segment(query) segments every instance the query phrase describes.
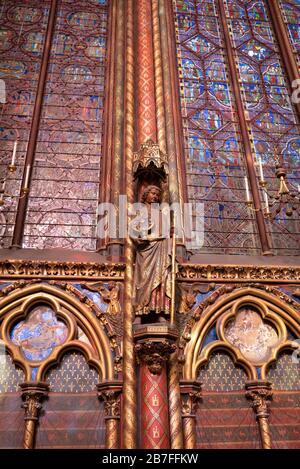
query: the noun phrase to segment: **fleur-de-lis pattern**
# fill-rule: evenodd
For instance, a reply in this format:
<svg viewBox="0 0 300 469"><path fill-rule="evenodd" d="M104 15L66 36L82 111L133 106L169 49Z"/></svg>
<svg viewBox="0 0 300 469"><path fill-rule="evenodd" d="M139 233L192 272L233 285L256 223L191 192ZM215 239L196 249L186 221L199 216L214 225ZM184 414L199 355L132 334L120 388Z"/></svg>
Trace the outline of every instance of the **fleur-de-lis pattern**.
<svg viewBox="0 0 300 469"><path fill-rule="evenodd" d="M211 353L208 363L203 367L201 369L198 376L199 381L202 383L202 389L206 391L231 391L244 389L245 381L247 380L247 376L242 369L235 366L231 359L227 354L220 352Z"/></svg>
<svg viewBox="0 0 300 469"><path fill-rule="evenodd" d="M47 375L47 381L50 385L50 390L53 392L66 392L75 393L95 391L96 389L96 385L99 381L98 373L94 369L89 367L83 355L78 352L72 352L65 355L60 364L56 367L50 370Z"/></svg>

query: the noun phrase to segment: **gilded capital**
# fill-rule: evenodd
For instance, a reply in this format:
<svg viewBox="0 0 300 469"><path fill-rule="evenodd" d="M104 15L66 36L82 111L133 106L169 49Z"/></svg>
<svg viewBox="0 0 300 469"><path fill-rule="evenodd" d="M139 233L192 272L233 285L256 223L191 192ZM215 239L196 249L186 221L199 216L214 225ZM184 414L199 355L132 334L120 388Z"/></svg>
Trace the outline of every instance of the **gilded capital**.
<svg viewBox="0 0 300 469"><path fill-rule="evenodd" d="M146 365L151 373L155 375L161 374L164 364L168 361L170 356L176 349L176 344L166 339L158 340L160 341L154 340L149 339L144 342L137 343L135 346L135 350L137 354L138 360Z"/></svg>
<svg viewBox="0 0 300 469"><path fill-rule="evenodd" d="M25 420L38 420L39 414L42 407L41 401L48 396L49 386L47 383L34 383L26 382L19 385L22 391L22 397L24 401L22 406L25 410Z"/></svg>
<svg viewBox="0 0 300 469"><path fill-rule="evenodd" d="M266 381L250 381L246 383L246 397L252 401L252 405L258 419L263 417L266 418L269 416L269 407L272 396L271 382Z"/></svg>
<svg viewBox="0 0 300 469"><path fill-rule="evenodd" d="M195 416L199 403L202 397L201 390L201 383L196 381L183 381L183 379L180 383L181 398L182 406L182 417L191 417Z"/></svg>
<svg viewBox="0 0 300 469"><path fill-rule="evenodd" d="M104 405L105 413L106 418L120 418L120 395L122 391L122 384L116 380L116 382L106 383L108 382L100 383L97 386L98 394L98 398L104 401Z"/></svg>

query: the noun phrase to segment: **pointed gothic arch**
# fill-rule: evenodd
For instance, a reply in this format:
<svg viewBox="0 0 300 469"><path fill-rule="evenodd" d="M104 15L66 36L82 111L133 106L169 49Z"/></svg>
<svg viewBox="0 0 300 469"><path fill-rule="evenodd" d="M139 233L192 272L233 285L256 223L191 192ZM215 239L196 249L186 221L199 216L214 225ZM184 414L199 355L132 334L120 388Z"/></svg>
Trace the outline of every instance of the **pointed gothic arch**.
<svg viewBox="0 0 300 469"><path fill-rule="evenodd" d="M238 287L230 293L220 296L217 301L207 307L203 312L198 322L197 321L189 332L190 339L185 348L185 363L183 367L183 379L196 380L198 371L201 366L208 361L210 355L214 350L221 349L226 350L234 361L245 369L249 379L257 379L258 377L254 366L233 346L224 340L224 335L219 329L225 326L222 323L222 317L233 315L237 312L239 308L245 305L250 305L257 308L263 320L272 323L277 329L281 340L278 346L273 349L270 357L261 367L261 377L264 378L268 367L274 362L281 351L286 348L294 349L297 345L294 341L288 339L287 328L292 331L295 335L300 337L300 320L299 313L294 306L291 306L291 299L288 303L288 297L276 289L272 289L272 293L268 291L267 285L264 289L252 287ZM219 340L210 343L203 347L204 340L207 334L213 325L218 323Z"/></svg>
<svg viewBox="0 0 300 469"><path fill-rule="evenodd" d="M81 351L89 364L93 366L99 373L100 381L108 381L113 379L114 375L113 359L110 342L99 321L95 316L88 305L84 304L69 293L46 283L36 283L14 291L0 301L1 336L12 358L25 372L27 380L33 380L32 369L38 367L38 370L34 377L37 380L42 380L50 367L59 362L67 350L73 349ZM50 306L68 328L67 338L62 344L54 348L48 357L44 360L31 362L25 358L19 347L12 342L10 335L12 327L18 320L26 319L33 307L41 304ZM77 326L81 329L88 338L89 344L77 340Z"/></svg>

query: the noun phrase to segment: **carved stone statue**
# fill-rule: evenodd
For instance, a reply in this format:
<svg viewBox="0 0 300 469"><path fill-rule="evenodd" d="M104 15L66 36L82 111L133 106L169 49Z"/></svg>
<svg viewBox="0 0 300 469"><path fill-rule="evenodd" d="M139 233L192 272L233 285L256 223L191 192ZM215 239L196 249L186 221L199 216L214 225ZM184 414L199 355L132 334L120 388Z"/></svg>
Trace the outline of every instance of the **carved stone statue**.
<svg viewBox="0 0 300 469"><path fill-rule="evenodd" d="M135 297L134 306L136 318L136 323L141 323L141 316L148 315L147 320L145 317L145 322L156 322L157 318L160 322L166 321L165 316L170 315L171 299L171 277L172 255L172 245L170 237L157 235L161 230L156 225L158 220L151 218L151 208L152 204L159 204L161 200L161 191L159 187L150 184L143 192L140 201L146 205L148 216L148 228L146 233L141 231L134 241L136 245L136 256L134 280Z"/></svg>

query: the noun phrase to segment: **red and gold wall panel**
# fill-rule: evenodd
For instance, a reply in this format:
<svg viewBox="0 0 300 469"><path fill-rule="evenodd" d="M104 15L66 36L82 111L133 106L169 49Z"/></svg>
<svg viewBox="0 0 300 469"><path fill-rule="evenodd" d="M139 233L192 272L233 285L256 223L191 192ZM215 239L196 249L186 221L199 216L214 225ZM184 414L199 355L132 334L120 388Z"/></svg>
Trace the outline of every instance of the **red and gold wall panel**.
<svg viewBox="0 0 300 469"><path fill-rule="evenodd" d="M254 414L250 404L246 399L244 389L247 376L241 368L235 367L230 357L226 354L221 352L215 352L211 355L207 364L200 370L198 378L202 385L202 398L199 404L196 416L197 436L197 447L203 449L215 448L216 449L249 449L260 448L259 436Z"/></svg>
<svg viewBox="0 0 300 469"><path fill-rule="evenodd" d="M43 406L44 411L40 421L37 438L36 448L66 448L70 447L83 448L103 448L105 440L104 409L104 405L97 397L96 386L99 380L97 372L88 366L83 355L77 352L71 352L64 356L62 361L58 367L50 370L47 376L47 382L49 383L51 392L48 399Z"/></svg>
<svg viewBox="0 0 300 469"><path fill-rule="evenodd" d="M9 355L5 355L1 344L0 369L0 448L11 449L22 449L24 425L24 411L21 407L20 393L19 392L18 384L24 381L24 375L22 371L14 365Z"/></svg>

